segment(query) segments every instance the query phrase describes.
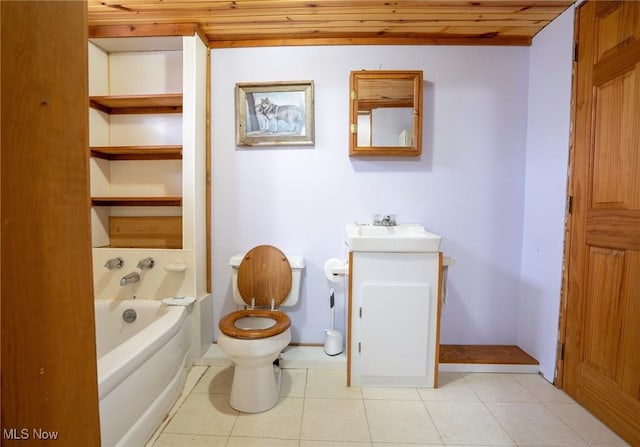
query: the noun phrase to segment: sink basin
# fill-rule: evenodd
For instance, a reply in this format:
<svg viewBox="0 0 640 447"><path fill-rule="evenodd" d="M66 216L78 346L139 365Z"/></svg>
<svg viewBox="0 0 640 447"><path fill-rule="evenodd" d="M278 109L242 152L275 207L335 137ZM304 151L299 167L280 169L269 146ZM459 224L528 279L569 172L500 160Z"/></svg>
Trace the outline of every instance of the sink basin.
<svg viewBox="0 0 640 447"><path fill-rule="evenodd" d="M348 223L345 228L347 243L351 251L384 252L438 252L440 247L441 236L427 231L422 225L416 224L401 224L393 226L377 226L366 224Z"/></svg>

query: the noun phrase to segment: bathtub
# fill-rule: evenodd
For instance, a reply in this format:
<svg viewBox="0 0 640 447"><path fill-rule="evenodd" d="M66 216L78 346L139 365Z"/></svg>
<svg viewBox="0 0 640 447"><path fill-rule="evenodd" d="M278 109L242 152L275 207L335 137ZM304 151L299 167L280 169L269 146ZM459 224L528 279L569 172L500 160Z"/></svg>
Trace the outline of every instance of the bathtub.
<svg viewBox="0 0 640 447"><path fill-rule="evenodd" d="M155 300L101 300L95 300L96 338L100 421L102 446L143 446L168 413L171 407L175 403L183 385L191 355L185 307L177 306L166 306ZM128 323L124 321L123 315L126 309L134 309L137 315L135 321Z"/></svg>

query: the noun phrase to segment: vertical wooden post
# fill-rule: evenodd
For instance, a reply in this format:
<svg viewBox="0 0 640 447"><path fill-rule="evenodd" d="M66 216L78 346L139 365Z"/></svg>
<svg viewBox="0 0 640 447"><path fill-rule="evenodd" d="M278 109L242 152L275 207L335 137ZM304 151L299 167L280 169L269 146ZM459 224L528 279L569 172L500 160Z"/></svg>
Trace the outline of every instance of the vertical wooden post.
<svg viewBox="0 0 640 447"><path fill-rule="evenodd" d="M1 289L1 397L2 446L34 444L56 438L55 444L74 446L100 446L92 278L88 170L87 15L86 2L59 1L53 2L0 2L2 56L1 139L2 143L0 169L2 213L0 246L2 278Z"/></svg>

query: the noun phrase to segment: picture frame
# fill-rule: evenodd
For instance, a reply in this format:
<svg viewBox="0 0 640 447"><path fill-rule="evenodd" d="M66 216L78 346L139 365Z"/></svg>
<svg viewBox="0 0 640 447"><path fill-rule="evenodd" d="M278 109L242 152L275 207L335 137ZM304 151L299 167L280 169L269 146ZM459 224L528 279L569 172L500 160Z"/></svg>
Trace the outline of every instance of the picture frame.
<svg viewBox="0 0 640 447"><path fill-rule="evenodd" d="M314 86L313 81L288 81L253 83L236 83L236 145L241 146L272 146L295 145L314 145Z"/></svg>

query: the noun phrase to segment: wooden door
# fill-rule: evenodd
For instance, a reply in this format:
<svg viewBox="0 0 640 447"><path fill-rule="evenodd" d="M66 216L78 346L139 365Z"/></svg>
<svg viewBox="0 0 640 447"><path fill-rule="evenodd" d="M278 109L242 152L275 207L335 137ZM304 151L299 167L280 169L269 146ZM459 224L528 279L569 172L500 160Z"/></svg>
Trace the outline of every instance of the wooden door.
<svg viewBox="0 0 640 447"><path fill-rule="evenodd" d="M2 51L1 152L1 193L2 211L1 246L1 397L0 444L6 447L44 445L98 447L100 440L94 321L89 201L88 162L87 24L86 2L16 2L0 1Z"/></svg>
<svg viewBox="0 0 640 447"><path fill-rule="evenodd" d="M589 1L580 5L577 15L577 64L575 76L575 102L574 143L570 193L573 197L568 240L567 265L566 328L563 388L574 398L633 445L640 445L640 119L640 2L632 1L599 2Z"/></svg>

